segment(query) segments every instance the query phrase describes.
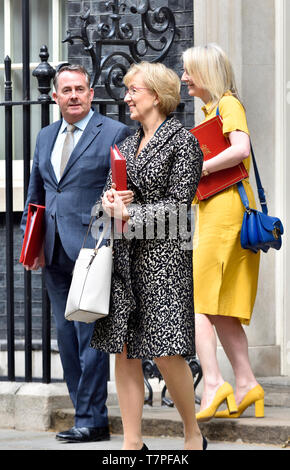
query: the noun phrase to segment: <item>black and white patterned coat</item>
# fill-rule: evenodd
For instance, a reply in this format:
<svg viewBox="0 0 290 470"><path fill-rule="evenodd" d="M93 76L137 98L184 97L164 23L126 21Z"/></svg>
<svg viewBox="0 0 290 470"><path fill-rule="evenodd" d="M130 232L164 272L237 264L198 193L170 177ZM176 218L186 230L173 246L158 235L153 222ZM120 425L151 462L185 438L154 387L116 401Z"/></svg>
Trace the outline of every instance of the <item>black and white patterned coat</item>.
<svg viewBox="0 0 290 470"><path fill-rule="evenodd" d="M203 156L196 139L181 124L176 118L172 117L166 121L136 158L141 135L141 129L121 143L120 150L126 158L127 168L128 188L134 191L134 202L129 209L131 218L128 231L122 240L114 240L114 269L112 277L111 303L109 316L101 320L97 321L91 343L92 347L112 353L122 352L124 344L127 344L128 358L150 358L180 354L185 356L194 354L194 318L192 264L192 252L184 241L187 230L183 219L183 230L174 235L175 221L190 208L201 174ZM107 188L112 184L109 177Z"/></svg>

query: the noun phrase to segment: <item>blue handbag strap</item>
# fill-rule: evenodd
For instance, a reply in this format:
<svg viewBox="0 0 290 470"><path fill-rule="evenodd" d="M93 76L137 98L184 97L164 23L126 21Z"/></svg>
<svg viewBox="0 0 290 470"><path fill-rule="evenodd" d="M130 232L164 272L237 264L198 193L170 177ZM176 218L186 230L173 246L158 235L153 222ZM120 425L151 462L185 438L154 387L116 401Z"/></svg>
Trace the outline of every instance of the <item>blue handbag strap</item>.
<svg viewBox="0 0 290 470"><path fill-rule="evenodd" d="M250 141L252 159L256 181L258 194L259 199L263 213L267 215L268 211L266 199L264 190L262 186L261 180L259 174L257 165L252 144ZM246 209L250 209L249 204L248 198L242 182L238 182L237 184L239 193L242 201ZM219 106L217 107L216 116L220 115L219 110Z"/></svg>

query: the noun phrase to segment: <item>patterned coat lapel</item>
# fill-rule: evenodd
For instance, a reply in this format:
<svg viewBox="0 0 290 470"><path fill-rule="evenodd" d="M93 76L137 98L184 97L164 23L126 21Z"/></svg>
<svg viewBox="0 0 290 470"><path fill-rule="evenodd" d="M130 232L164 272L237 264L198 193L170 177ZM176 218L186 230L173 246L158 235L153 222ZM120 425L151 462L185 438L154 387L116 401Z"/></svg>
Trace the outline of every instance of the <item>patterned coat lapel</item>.
<svg viewBox="0 0 290 470"><path fill-rule="evenodd" d="M142 130L140 127L130 139L126 148L127 172L134 185L138 187L140 186L140 178L142 171L151 159L152 160L159 153L162 148L183 125L175 118L173 117L166 121L159 131L153 136L137 157L136 156L139 145Z"/></svg>
<svg viewBox="0 0 290 470"><path fill-rule="evenodd" d="M128 141L128 144L124 150L126 158L127 172L128 175L131 180L136 187L140 186L138 180L139 182L136 160L137 160L136 156L139 145L140 138L141 134L141 128L140 128L135 132L136 133L124 141L126 142L126 145Z"/></svg>

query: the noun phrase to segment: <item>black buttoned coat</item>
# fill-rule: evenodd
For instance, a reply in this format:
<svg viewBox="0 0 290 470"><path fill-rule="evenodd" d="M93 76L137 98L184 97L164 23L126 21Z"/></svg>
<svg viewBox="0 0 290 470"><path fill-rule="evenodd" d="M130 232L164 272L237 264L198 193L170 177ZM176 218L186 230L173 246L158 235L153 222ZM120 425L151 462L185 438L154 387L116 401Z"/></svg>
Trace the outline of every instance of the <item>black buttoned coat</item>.
<svg viewBox="0 0 290 470"><path fill-rule="evenodd" d="M201 175L203 156L197 141L191 133L186 130L176 118L172 117L166 121L136 158L142 132L140 127L133 136L128 137L119 147L126 159L128 186L134 193L134 202L129 208L130 220L127 231L122 239L114 240L114 267L112 280L110 315L96 323L91 345L97 349L113 353L121 353L126 342L129 358L151 358L163 356L178 355L189 356L194 354L194 320L192 258L190 231L186 214L190 209ZM105 187L109 188L111 184L111 175Z"/></svg>

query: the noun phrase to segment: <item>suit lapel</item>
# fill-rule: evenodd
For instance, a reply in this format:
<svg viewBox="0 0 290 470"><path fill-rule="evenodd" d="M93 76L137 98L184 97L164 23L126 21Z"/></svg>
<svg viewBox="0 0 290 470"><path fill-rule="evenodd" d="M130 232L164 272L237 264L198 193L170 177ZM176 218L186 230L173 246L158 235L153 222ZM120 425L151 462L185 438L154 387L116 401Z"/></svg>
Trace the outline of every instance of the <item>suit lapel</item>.
<svg viewBox="0 0 290 470"><path fill-rule="evenodd" d="M89 121L80 139L74 149L67 164L62 176L61 179L62 180L70 169L81 156L87 148L99 133L101 129L102 123L103 123L101 115L95 112Z"/></svg>
<svg viewBox="0 0 290 470"><path fill-rule="evenodd" d="M48 144L46 147L46 156L45 154L47 170L55 184L57 185L58 184L57 180L51 161L51 156L52 152L58 133L61 126L62 121L61 120L52 124L51 126L47 127L47 133L48 131L47 140Z"/></svg>

